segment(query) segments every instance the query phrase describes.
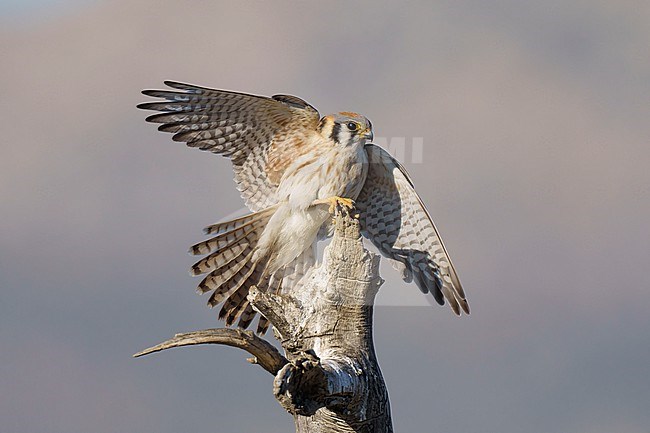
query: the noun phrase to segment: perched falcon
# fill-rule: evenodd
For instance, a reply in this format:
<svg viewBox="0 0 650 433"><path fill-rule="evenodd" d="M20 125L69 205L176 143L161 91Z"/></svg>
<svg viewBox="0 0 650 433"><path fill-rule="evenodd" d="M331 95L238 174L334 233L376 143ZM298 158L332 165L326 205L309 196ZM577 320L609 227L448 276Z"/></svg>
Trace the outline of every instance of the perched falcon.
<svg viewBox="0 0 650 433"><path fill-rule="evenodd" d="M441 306L447 301L456 314L469 313L468 303L452 262L433 222L402 165L384 150L370 143L373 136L371 122L359 113L343 112L320 117L317 110L302 99L287 95L267 97L207 88L177 82L165 81L172 90L144 90L143 94L161 99L137 105L142 109L158 111L145 120L160 124L158 130L174 134L172 139L197 148L226 156L232 161L237 186L252 213L236 219L207 226L205 232L213 237L190 248L191 254L206 255L191 268L192 275L206 275L197 288L200 293L211 292L208 304L213 307L223 302L219 315L229 326L238 320L238 327L247 328L256 315L246 297L250 286L255 285L261 290L277 292L296 283L315 262L315 244L327 231L331 213L340 208L358 208L362 232L383 254L395 262L406 282L414 281L423 293L430 292ZM269 323L261 316L258 323L258 332L265 332Z"/></svg>

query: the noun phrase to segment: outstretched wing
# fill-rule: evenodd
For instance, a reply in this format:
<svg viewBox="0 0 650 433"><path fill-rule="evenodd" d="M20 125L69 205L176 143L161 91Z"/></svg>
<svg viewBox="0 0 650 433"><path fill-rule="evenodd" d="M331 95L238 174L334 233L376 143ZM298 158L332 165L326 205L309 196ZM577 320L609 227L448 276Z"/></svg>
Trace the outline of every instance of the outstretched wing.
<svg viewBox="0 0 650 433"><path fill-rule="evenodd" d="M431 218L415 189L407 173L398 161L380 147L373 145L367 145L369 168L366 182L356 202L360 215L362 233L387 257L398 262L396 268L401 268L403 279L408 282L414 280L423 293L431 292L438 303L443 306L446 298L455 314L460 315L462 310L469 315L469 307L461 284L447 251Z"/></svg>
<svg viewBox="0 0 650 433"><path fill-rule="evenodd" d="M287 95L276 95L271 98L260 96L207 88L165 80L166 85L174 90L143 90L143 94L164 100L139 104L138 108L161 112L147 117L147 122L160 123L158 130L173 133L173 141L185 142L189 146L213 152L230 158L233 164L237 186L248 207L255 212L276 203L275 193L280 179L289 164L308 150L306 144L311 134L315 133L319 120L318 111L302 99Z"/></svg>

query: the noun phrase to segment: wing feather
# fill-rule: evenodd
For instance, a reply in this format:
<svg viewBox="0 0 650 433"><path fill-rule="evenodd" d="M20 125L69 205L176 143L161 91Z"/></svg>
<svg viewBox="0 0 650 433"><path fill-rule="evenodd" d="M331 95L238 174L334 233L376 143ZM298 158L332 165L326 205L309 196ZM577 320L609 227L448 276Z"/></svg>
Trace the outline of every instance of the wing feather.
<svg viewBox="0 0 650 433"><path fill-rule="evenodd" d="M369 159L369 167L367 179L355 205L359 208L362 232L385 256L397 262L396 268L401 271L403 279L407 282L412 278L423 292L430 292L438 303L442 305L447 301L454 312L460 316L461 310L469 315L469 307L459 278L437 229L404 167L386 151L376 145L370 145L366 147Z"/></svg>
<svg viewBox="0 0 650 433"><path fill-rule="evenodd" d="M143 94L160 100L139 104L138 108L160 112L146 117L148 122L160 124L159 131L173 133L173 141L184 142L189 146L223 155L232 160L237 186L248 207L255 212L278 202L275 196L278 182L289 163L306 151L305 141L316 131L319 119L318 110L298 97L287 95L268 97L214 89L172 81L164 81L172 90L143 90Z"/></svg>

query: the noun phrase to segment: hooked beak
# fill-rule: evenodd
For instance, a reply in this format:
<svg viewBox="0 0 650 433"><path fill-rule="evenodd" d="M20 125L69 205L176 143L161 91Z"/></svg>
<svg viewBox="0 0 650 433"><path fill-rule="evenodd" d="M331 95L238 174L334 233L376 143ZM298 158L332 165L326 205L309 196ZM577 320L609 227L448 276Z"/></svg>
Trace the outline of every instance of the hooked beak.
<svg viewBox="0 0 650 433"><path fill-rule="evenodd" d="M370 130L366 130L364 133L363 138L367 140L368 141L372 141L374 136L372 131Z"/></svg>

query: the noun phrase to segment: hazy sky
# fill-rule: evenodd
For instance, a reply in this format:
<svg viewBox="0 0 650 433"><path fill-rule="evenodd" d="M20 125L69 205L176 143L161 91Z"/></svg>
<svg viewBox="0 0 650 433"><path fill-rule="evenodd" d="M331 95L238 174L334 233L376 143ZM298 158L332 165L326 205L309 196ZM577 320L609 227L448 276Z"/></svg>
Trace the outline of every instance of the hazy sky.
<svg viewBox="0 0 650 433"><path fill-rule="evenodd" d="M648 433L650 426L650 155L650 4L645 1L544 1L337 2L96 1L0 3L0 118L2 122L0 181L0 431L11 433L292 432L292 420L273 399L271 375L245 362L245 355L229 347L187 348L133 360L131 354L181 331L218 326L215 313L204 306L208 298L195 295L187 246L202 239L201 228L242 207L227 160L183 146L144 122L145 113L136 110L140 89L161 87L164 78L260 94L289 93L301 96L325 113L347 110L361 112L372 120L378 140L406 142L405 163L446 241L469 298L473 315L458 319L446 308L430 307L415 286L401 283L390 266L384 266L376 323L376 347L390 393L395 431L455 433ZM423 142L422 160L413 157L411 143Z"/></svg>

